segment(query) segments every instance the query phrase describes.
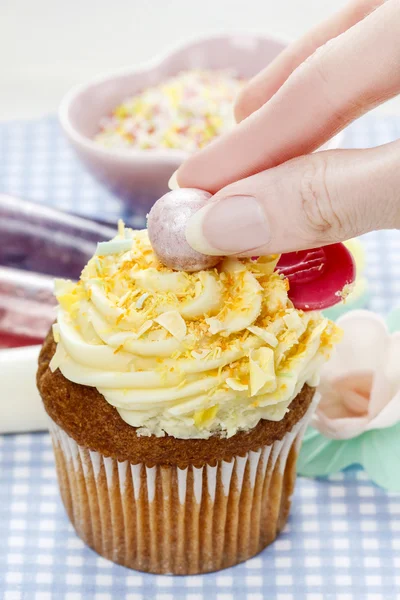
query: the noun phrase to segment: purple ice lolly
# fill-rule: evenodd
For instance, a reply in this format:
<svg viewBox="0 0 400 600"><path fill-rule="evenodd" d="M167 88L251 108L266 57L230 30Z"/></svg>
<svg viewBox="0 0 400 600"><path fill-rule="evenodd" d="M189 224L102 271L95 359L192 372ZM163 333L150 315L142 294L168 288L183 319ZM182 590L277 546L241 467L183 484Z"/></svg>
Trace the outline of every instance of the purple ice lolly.
<svg viewBox="0 0 400 600"><path fill-rule="evenodd" d="M0 265L57 276L78 279L82 269L89 259L95 252L97 242L108 240L116 235L116 229L39 204L32 203L9 195L0 194Z"/></svg>

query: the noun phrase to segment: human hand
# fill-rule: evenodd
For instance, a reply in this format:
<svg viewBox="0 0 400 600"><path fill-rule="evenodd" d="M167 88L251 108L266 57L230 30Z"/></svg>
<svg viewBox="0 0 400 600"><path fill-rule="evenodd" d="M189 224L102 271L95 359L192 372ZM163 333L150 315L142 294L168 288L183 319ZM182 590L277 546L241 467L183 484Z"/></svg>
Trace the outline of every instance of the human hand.
<svg viewBox="0 0 400 600"><path fill-rule="evenodd" d="M334 243L375 229L400 227L400 141L377 148L361 150L340 150L311 153L354 119L400 92L400 4L398 0L354 0L347 8L288 48L268 67L251 81L238 99L236 113L239 124L230 132L187 160L176 173L179 186L201 188L216 195L190 219L186 232L187 241L196 251L210 255L249 255L287 252Z"/></svg>

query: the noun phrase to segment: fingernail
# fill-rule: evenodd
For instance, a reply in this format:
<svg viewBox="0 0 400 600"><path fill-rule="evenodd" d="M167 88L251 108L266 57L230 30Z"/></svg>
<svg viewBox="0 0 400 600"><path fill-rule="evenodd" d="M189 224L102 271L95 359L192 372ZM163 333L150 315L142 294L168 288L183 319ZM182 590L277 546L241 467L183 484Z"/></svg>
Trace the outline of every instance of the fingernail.
<svg viewBox="0 0 400 600"><path fill-rule="evenodd" d="M220 256L244 253L262 247L270 241L270 230L265 213L257 199L251 196L231 196L206 205L189 219L186 229L186 238L190 246L197 251L204 254Z"/></svg>
<svg viewBox="0 0 400 600"><path fill-rule="evenodd" d="M170 178L168 182L168 186L171 191L178 189L180 187L177 180L177 171L175 171Z"/></svg>

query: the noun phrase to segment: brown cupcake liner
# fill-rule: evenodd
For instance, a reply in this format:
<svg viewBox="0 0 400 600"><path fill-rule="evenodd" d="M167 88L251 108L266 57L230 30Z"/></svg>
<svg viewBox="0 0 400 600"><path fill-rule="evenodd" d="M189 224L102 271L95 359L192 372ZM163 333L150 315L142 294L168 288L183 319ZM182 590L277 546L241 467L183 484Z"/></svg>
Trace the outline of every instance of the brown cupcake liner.
<svg viewBox="0 0 400 600"><path fill-rule="evenodd" d="M78 534L87 544L104 557L133 569L154 573L187 575L214 571L235 565L255 555L274 540L285 524L288 516L296 477L296 459L301 441L315 406L314 400L306 413L281 440L231 460L180 469L174 466L135 464L121 462L80 446L51 419L50 426L62 499L69 517Z"/></svg>

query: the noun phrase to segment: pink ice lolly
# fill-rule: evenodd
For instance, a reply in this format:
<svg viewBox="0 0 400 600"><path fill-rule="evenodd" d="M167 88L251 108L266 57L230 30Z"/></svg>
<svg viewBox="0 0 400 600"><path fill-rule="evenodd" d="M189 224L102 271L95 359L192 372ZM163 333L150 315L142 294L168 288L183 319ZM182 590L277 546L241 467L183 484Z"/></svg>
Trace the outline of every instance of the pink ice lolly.
<svg viewBox="0 0 400 600"><path fill-rule="evenodd" d="M354 282L356 274L355 262L351 254L345 245L340 243L313 249L288 253L282 255L276 268L289 280L290 287L288 295L296 308L306 311L326 309L342 301L342 291L346 286Z"/></svg>

